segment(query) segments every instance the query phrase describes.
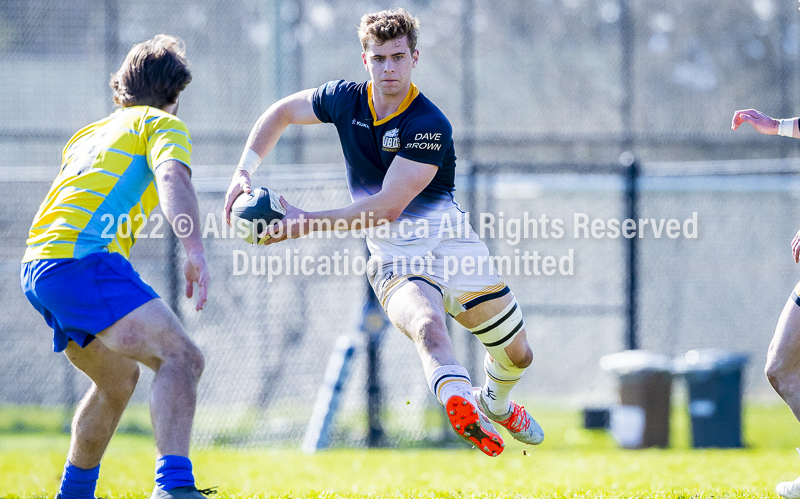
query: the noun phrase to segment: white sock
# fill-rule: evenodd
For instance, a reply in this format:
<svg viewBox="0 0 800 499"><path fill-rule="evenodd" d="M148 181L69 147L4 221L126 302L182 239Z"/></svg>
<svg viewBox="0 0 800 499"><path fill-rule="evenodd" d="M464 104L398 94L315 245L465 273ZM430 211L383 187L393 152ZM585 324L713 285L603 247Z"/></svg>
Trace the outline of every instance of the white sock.
<svg viewBox="0 0 800 499"><path fill-rule="evenodd" d="M472 384L469 377L468 371L463 367L459 365L446 365L436 368L432 373L428 380L430 389L442 405L445 405L448 399L455 395L459 395L474 404L475 400L472 390Z"/></svg>
<svg viewBox="0 0 800 499"><path fill-rule="evenodd" d="M496 416L500 416L504 415L510 411L511 402L510 393L513 388L521 378L525 370L514 366L503 366L494 359L487 353L484 362L484 367L486 375L486 380L483 389L483 400L490 411Z"/></svg>

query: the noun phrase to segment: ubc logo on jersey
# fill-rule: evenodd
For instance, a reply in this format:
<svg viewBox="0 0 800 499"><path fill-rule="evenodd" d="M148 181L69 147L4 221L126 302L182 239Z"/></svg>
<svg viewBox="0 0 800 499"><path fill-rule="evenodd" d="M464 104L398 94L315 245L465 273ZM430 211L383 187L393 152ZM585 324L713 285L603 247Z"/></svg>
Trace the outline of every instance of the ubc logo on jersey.
<svg viewBox="0 0 800 499"><path fill-rule="evenodd" d="M395 128L384 133L382 142L383 150L390 152L397 152L400 148L399 129Z"/></svg>
<svg viewBox="0 0 800 499"><path fill-rule="evenodd" d="M412 149L433 150L437 151L441 149L442 143L420 142L429 140L439 142L441 141L441 133L417 133L414 138L414 142L406 144L406 149Z"/></svg>

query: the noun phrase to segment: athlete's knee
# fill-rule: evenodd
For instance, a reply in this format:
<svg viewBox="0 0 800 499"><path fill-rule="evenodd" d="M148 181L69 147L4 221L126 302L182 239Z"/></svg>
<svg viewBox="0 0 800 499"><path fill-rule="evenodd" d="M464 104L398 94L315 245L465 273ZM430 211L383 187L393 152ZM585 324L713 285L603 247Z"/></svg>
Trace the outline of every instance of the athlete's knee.
<svg viewBox="0 0 800 499"><path fill-rule="evenodd" d="M764 371L769 382L776 392L783 397L795 393L800 392L800 375L795 364L784 362L778 355L768 355L767 361Z"/></svg>
<svg viewBox="0 0 800 499"><path fill-rule="evenodd" d="M469 329L483 344L491 356L502 365L506 367L515 367L521 369L528 367L532 361L532 353L523 335L519 336L524 330L524 322L522 313L515 299L514 299L499 313L476 327Z"/></svg>
<svg viewBox="0 0 800 499"><path fill-rule="evenodd" d="M764 370L766 376L771 386L779 393L785 378L784 370L780 367L780 363L775 358L770 356L767 360Z"/></svg>
<svg viewBox="0 0 800 499"><path fill-rule="evenodd" d="M435 316L425 316L416 319L409 324L410 334L419 347L429 351L437 350L450 344L447 332L446 325L443 319Z"/></svg>
<svg viewBox="0 0 800 499"><path fill-rule="evenodd" d="M533 360L533 352L527 343L521 348L510 351L506 350L507 355L513 366L522 369L524 369L530 366Z"/></svg>
<svg viewBox="0 0 800 499"><path fill-rule="evenodd" d="M182 370L193 377L195 380L199 380L205 368L205 360L204 356L198 347L193 343L187 339L184 348L179 357L179 362Z"/></svg>
<svg viewBox="0 0 800 499"><path fill-rule="evenodd" d="M128 398L132 395L138 383L140 377L141 371L140 367L138 363L136 363L126 376L125 381L125 390L129 393Z"/></svg>
<svg viewBox="0 0 800 499"><path fill-rule="evenodd" d="M167 347L163 349L158 364L158 370L162 369L166 366L194 379L195 383L200 377L205 367L205 360L204 356L198 347L186 336L181 328L177 327L172 333L172 339Z"/></svg>
<svg viewBox="0 0 800 499"><path fill-rule="evenodd" d="M192 344L191 355L191 368L195 376L198 380L200 378L205 368L205 359L204 355L200 349L196 345Z"/></svg>
<svg viewBox="0 0 800 499"><path fill-rule="evenodd" d="M94 381L97 391L107 398L111 402L119 404L123 408L125 407L133 394L138 383L140 375L140 368L137 362L125 362L116 376L108 378Z"/></svg>

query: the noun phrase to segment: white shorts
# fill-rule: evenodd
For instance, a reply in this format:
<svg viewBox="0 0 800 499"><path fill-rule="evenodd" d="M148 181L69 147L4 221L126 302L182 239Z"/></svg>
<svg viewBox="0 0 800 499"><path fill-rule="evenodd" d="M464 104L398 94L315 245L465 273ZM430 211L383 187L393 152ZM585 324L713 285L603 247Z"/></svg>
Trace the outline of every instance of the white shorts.
<svg viewBox="0 0 800 499"><path fill-rule="evenodd" d="M500 297L511 292L496 272L487 247L466 223L463 237L441 237L427 238L426 244L435 243L434 247L426 253L411 256L407 254L393 255L386 251L373 251L370 260L369 280L383 308L386 309L388 303L394 293L409 281L422 281L437 289L442 295L446 311L453 317L483 302ZM379 248L380 244L373 240L371 246Z"/></svg>

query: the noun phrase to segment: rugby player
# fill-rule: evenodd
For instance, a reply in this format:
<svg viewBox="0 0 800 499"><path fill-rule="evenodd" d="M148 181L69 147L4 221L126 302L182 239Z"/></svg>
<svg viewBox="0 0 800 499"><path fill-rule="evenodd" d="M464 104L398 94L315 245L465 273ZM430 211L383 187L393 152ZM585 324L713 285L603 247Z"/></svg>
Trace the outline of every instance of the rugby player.
<svg viewBox="0 0 800 499"><path fill-rule="evenodd" d="M370 253L369 281L392 323L415 343L430 388L443 406L455 431L490 457L499 455L505 447L491 420L505 427L513 437L528 444L540 444L544 437L541 428L525 409L510 399L510 392L534 358L527 341L522 314L513 294L496 273L489 260L488 248L480 241L454 199L455 154L450 123L440 110L411 83L411 73L418 63L418 20L401 8L363 15L358 31L363 50L362 62L371 79L361 83L338 80L290 95L269 107L255 123L225 198L225 213L230 224L231 203L243 192L249 192L252 172L273 148L288 125L335 124L342 144L352 205L328 211L305 212L281 200L288 213L281 223L272 226L266 245L301 236L311 231L361 227L362 220L369 230L367 241ZM455 360L445 321L447 312L486 345L485 363L486 382L483 388L473 388L469 373ZM452 226L452 232L439 230L445 217ZM471 268L461 273L462 263ZM429 228L420 235L416 228ZM453 264L460 270L451 275Z"/></svg>
<svg viewBox="0 0 800 499"><path fill-rule="evenodd" d="M93 499L103 455L137 383L140 362L155 372L149 401L157 451L155 498L202 499L195 486L188 452L196 398L196 387L204 367L204 356L185 333L179 321L151 287L142 280L127 259L133 244L159 200L167 220L173 224L187 254L184 269L188 299L197 291L196 311L206 304L209 279L200 232L198 203L191 181L190 156L192 145L186 125L177 117L179 93L192 81L182 40L162 34L134 46L110 81L114 100L122 108L77 132L64 147L61 167L31 226L21 269L21 286L28 299L53 330L53 350L65 353L70 362L89 377L93 384L78 406L72 424L70 447L57 499Z"/></svg>
<svg viewBox="0 0 800 499"><path fill-rule="evenodd" d="M798 284L785 304L778 321L774 335L769 346L765 372L770 384L791 409L798 420L800 420L800 282ZM735 111L732 122L732 129L736 130L744 123L748 123L759 133L767 135L780 135L789 137L800 138L798 127L798 118L776 120L755 109ZM800 499L800 477L791 482L778 483L776 490L781 496L791 499ZM795 263L800 262L800 230L791 241L791 248Z"/></svg>

